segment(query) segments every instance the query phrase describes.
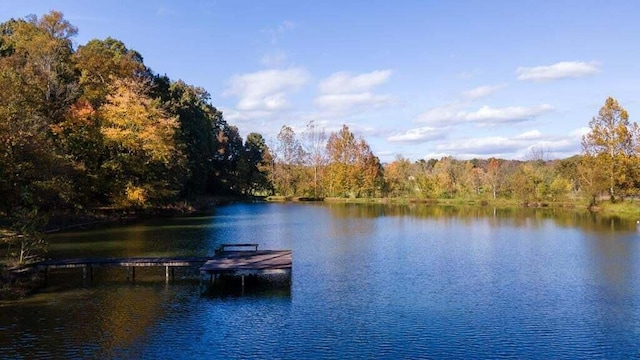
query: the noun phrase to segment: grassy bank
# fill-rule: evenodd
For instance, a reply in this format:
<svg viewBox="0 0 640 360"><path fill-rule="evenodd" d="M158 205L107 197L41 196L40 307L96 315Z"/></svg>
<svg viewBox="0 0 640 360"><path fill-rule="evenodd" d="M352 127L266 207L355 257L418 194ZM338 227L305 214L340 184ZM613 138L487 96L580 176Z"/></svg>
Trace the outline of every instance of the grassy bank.
<svg viewBox="0 0 640 360"><path fill-rule="evenodd" d="M594 210L604 215L611 216L617 216L622 218L626 218L636 220L640 220L640 201L636 200L626 200L613 203L609 202L603 202L597 205Z"/></svg>
<svg viewBox="0 0 640 360"><path fill-rule="evenodd" d="M606 216L616 216L622 218L634 220L640 219L640 201L636 200L627 200L614 203L607 201L602 201L596 206L589 209L588 202L582 199L574 201L538 202L524 202L519 200L509 199L480 199L468 198L442 199L398 198L352 198L329 197L321 199L312 199L332 203L367 204L421 204L455 206L486 206L504 209L517 208L541 208L564 209L579 211L591 211ZM298 197L271 196L265 199L273 202L302 201L309 201L310 198Z"/></svg>

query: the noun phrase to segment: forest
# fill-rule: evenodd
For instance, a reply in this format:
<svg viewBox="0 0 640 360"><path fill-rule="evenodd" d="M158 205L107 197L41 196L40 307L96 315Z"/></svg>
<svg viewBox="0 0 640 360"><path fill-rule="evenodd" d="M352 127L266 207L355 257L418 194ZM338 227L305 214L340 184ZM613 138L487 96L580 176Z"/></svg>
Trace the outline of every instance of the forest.
<svg viewBox="0 0 640 360"><path fill-rule="evenodd" d="M487 202L505 200L537 205L555 202L583 203L592 206L602 199L614 201L636 197L640 188L640 130L620 104L613 98L607 98L599 113L589 121L590 132L583 138L581 154L562 160L547 160L544 149L533 150L528 160L483 159L459 160L452 157L411 161L401 156L389 163L381 163L363 137L357 137L345 124L340 130L329 133L312 121L297 135L291 126L283 125L277 137L270 143L260 134L251 132L243 139L237 127L227 123L205 89L161 75L145 65L141 54L114 38L95 39L74 48L73 39L78 30L56 10L43 15L9 20L0 25L0 200L0 214L16 231L26 234L41 230L50 215L84 213L103 208L150 208L192 200L205 195L270 196L314 198L377 198L433 200L458 199Z"/></svg>

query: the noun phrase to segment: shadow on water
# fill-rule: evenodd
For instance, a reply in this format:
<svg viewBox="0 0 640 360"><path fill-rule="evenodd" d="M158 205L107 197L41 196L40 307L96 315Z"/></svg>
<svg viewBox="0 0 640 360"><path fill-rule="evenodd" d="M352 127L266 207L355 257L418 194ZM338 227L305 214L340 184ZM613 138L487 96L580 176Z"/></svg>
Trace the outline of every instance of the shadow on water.
<svg viewBox="0 0 640 360"><path fill-rule="evenodd" d="M263 276L245 276L244 281L238 276L222 276L210 284L204 284L200 291L203 297L212 299L246 297L276 298L291 299L291 277L272 277L266 278Z"/></svg>

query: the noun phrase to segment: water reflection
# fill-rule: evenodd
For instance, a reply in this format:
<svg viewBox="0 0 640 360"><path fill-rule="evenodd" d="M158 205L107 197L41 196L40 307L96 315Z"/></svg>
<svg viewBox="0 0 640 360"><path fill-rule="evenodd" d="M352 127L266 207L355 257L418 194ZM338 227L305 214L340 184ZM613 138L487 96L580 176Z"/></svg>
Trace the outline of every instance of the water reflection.
<svg viewBox="0 0 640 360"><path fill-rule="evenodd" d="M488 206L454 206L419 204L383 204L373 203L355 204L331 203L327 206L337 218L374 218L391 216L398 217L409 217L462 220L469 225L474 219L485 218L493 220L489 223L493 226L511 225L521 227L542 226L545 220L553 220L558 226L571 227L579 227L586 231L638 231L638 225L635 221L614 216L601 216L595 213L570 209L540 208L496 208Z"/></svg>

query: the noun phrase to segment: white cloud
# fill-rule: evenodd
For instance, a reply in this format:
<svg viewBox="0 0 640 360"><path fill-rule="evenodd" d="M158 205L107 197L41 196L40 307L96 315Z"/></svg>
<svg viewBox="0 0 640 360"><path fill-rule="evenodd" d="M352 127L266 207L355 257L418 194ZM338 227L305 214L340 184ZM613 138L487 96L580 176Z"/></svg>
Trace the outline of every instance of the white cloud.
<svg viewBox="0 0 640 360"><path fill-rule="evenodd" d="M392 70L377 70L369 73L365 73L357 75L352 75L346 72L338 72L321 81L319 85L319 91L323 94L345 94L366 92L370 91L375 87L387 82L392 74Z"/></svg>
<svg viewBox="0 0 640 360"><path fill-rule="evenodd" d="M540 82L562 79L573 78L579 78L595 74L599 72L599 64L596 62L566 61L546 66L528 67L518 67L516 71L518 80Z"/></svg>
<svg viewBox="0 0 640 360"><path fill-rule="evenodd" d="M477 157L483 158L492 157L496 157L518 159L527 159L530 155L533 149L543 149L549 158L564 158L574 155L580 151L580 140L575 137L575 131L563 136L556 136L554 137L544 136L537 130L532 130L511 137L503 136L493 136L473 138L463 138L440 143L436 145L435 150L461 159L467 159Z"/></svg>
<svg viewBox="0 0 640 360"><path fill-rule="evenodd" d="M441 128L425 127L410 129L404 133L393 135L386 139L390 142L415 143L420 143L444 137L445 133L445 129Z"/></svg>
<svg viewBox="0 0 640 360"><path fill-rule="evenodd" d="M450 104L443 106L430 109L419 116L417 121L432 124L444 124L467 123L472 122L480 126L488 126L497 124L508 123L523 122L537 117L554 110L552 106L548 104L526 107L518 106L497 108L488 106L483 106L479 109L475 111L467 111L457 110L460 104Z"/></svg>
<svg viewBox="0 0 640 360"><path fill-rule="evenodd" d="M376 70L371 72L354 75L346 72L338 72L331 75L319 83L318 88L320 95L314 99L314 103L318 106L331 111L345 111L355 107L361 108L366 107L371 107L375 108L389 104L393 102L394 97L387 94L376 94L373 92L374 88L387 82L392 74L392 70Z"/></svg>
<svg viewBox="0 0 640 360"><path fill-rule="evenodd" d="M230 81L229 86L225 91L224 95L234 95L239 98L236 108L239 110L251 111L258 110L280 110L289 106L287 95L297 90L308 82L310 76L306 70L301 68L292 68L285 70L267 70L234 76Z"/></svg>
<svg viewBox="0 0 640 360"><path fill-rule="evenodd" d="M436 107L431 108L419 115L416 121L421 122L435 124L442 124L456 119L456 115L460 106L457 102L453 104L447 104L442 106Z"/></svg>
<svg viewBox="0 0 640 360"><path fill-rule="evenodd" d="M378 95L367 92L368 93L342 94L328 94L317 97L314 101L317 105L338 110L339 109L344 109L356 106L366 105L368 106L377 107L385 105L392 102L393 98L389 95Z"/></svg>
<svg viewBox="0 0 640 360"><path fill-rule="evenodd" d="M515 139L537 139L541 137L541 132L537 130L532 130L515 136Z"/></svg>
<svg viewBox="0 0 640 360"><path fill-rule="evenodd" d="M462 93L463 97L470 100L474 100L487 97L500 90L507 86L505 84L500 84L496 85L492 85L480 86L469 90Z"/></svg>
<svg viewBox="0 0 640 360"><path fill-rule="evenodd" d="M445 157L451 156L451 154L445 152L441 152L437 153L432 152L432 153L425 154L423 157L425 159L441 159Z"/></svg>
<svg viewBox="0 0 640 360"><path fill-rule="evenodd" d="M476 122L487 125L498 123L519 122L529 120L536 117L553 110L552 106L547 104L537 105L538 106L524 107L518 106L498 108L493 108L488 106L484 106L474 112L459 112L457 117L465 121Z"/></svg>
<svg viewBox="0 0 640 360"><path fill-rule="evenodd" d="M522 142L515 141L506 137L498 136L492 136L494 137L474 138L470 138L460 139L437 145L435 149L446 152L474 154L484 155L514 152L521 148Z"/></svg>

